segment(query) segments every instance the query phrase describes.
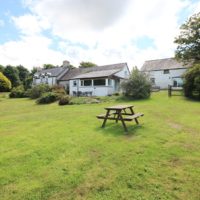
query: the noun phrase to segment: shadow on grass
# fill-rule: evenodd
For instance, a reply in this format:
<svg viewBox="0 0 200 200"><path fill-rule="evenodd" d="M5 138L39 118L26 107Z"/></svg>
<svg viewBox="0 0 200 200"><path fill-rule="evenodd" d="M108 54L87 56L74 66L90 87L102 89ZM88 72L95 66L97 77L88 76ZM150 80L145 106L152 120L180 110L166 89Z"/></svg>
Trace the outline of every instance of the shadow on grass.
<svg viewBox="0 0 200 200"><path fill-rule="evenodd" d="M112 135L117 137L118 136L124 136L122 135L130 137L134 136L139 135L139 133L143 128L144 130L144 125L142 124L137 125L135 124L126 123L126 124L128 131L129 132L125 132L125 131L122 124L119 122L120 123L110 122L109 123L108 122L104 128L101 127L101 123L100 126L95 129L95 131L99 132L103 134L104 134L108 135L106 134Z"/></svg>

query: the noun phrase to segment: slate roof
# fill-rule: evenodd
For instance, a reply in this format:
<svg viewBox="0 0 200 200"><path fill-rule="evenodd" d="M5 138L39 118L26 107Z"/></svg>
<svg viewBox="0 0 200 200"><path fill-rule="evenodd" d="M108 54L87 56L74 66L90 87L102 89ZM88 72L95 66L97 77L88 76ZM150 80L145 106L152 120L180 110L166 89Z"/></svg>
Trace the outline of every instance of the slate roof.
<svg viewBox="0 0 200 200"><path fill-rule="evenodd" d="M65 81L73 79L86 78L102 77L106 77L116 73L121 70L126 66L127 66L127 63L117 63L119 64L115 64L100 66L85 68L77 68L71 69L64 75L58 80L62 81Z"/></svg>
<svg viewBox="0 0 200 200"><path fill-rule="evenodd" d="M164 58L166 59L151 60L145 61L145 62L142 67L141 70L142 71L152 71L168 69L178 69L191 67L189 65L185 65L181 62L179 62L174 58Z"/></svg>
<svg viewBox="0 0 200 200"><path fill-rule="evenodd" d="M67 72L69 69L64 67L54 67L56 68L44 69L35 73L35 75L39 75L49 73L52 75L50 76L56 77L62 74L63 73Z"/></svg>
<svg viewBox="0 0 200 200"><path fill-rule="evenodd" d="M79 79L88 78L92 78L107 77L113 75L121 70L117 69L114 69L116 70L108 70L94 71L86 73L73 77L73 79Z"/></svg>

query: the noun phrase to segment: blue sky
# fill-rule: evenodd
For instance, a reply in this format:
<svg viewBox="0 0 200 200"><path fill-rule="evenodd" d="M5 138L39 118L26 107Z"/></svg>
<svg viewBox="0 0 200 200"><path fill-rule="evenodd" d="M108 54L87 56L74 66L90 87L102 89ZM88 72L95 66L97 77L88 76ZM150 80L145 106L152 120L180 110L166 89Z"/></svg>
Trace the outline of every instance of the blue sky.
<svg viewBox="0 0 200 200"><path fill-rule="evenodd" d="M16 65L21 64L30 69L35 66L41 66L45 63L51 63L57 65L61 65L63 60L69 60L73 65L77 66L82 61L90 61L99 65L123 62L127 62L130 68L136 65L140 68L145 60L173 57L176 46L173 42L175 37L179 34L179 28L191 15L200 11L200 0L170 0L166 1L160 0L108 0L97 0L93 1L89 0L61 0L57 1L53 0L0 0L0 64L5 65L11 64Z"/></svg>

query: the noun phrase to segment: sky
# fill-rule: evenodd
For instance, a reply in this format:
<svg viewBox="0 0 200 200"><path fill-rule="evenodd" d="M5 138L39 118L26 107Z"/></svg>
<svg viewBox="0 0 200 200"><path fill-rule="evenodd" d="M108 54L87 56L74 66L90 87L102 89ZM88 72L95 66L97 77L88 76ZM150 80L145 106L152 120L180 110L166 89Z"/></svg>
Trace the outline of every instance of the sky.
<svg viewBox="0 0 200 200"><path fill-rule="evenodd" d="M200 0L100 0L0 0L0 64L5 66L8 65L22 65L29 69L35 67L39 67L45 64L62 65L63 60L68 60L73 66L78 66L81 61L89 61L101 65L127 62L130 69L134 66L140 68L145 61L149 60L173 57L176 46L173 41L179 35L181 24L185 23L188 18L195 13L200 12Z"/></svg>

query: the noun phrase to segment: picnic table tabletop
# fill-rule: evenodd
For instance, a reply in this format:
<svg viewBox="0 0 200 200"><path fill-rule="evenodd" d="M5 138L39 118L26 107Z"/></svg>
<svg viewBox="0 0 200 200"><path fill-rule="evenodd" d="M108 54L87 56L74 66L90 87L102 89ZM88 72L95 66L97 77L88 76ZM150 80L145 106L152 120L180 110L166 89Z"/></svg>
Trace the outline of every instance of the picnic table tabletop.
<svg viewBox="0 0 200 200"><path fill-rule="evenodd" d="M122 110L127 108L131 108L135 106L131 105L116 105L114 106L107 107L104 109L109 110Z"/></svg>

